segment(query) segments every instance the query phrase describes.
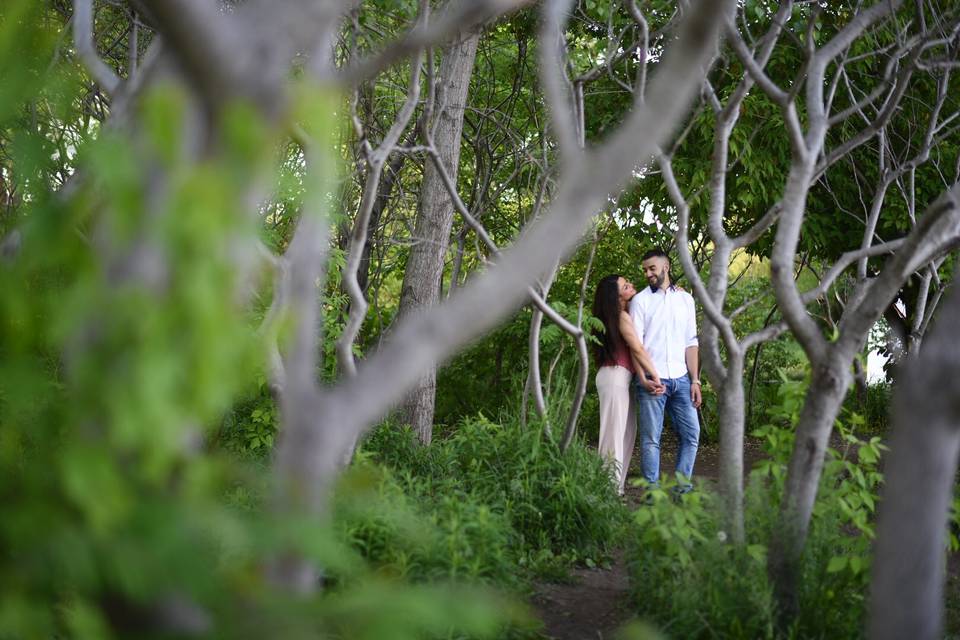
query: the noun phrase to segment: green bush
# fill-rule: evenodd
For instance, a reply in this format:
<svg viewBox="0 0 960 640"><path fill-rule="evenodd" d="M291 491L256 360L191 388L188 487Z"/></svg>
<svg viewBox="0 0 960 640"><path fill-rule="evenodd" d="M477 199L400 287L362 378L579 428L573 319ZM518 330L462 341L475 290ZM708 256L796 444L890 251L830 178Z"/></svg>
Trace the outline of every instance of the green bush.
<svg viewBox="0 0 960 640"><path fill-rule="evenodd" d="M688 638L858 637L862 635L874 518L878 492L882 479L878 465L884 448L877 437L864 441L853 435L845 425L860 426L864 420L855 414L846 415L837 429L842 445L829 450L801 566L800 615L793 628L778 636L773 591L766 572L767 544L777 522L786 469L794 438L793 429L806 387L805 383L785 380L769 416L771 422L752 433L764 442L766 456L751 473L745 496L746 544L734 546L723 529L722 503L709 488L684 496L679 505L668 499L670 486L652 492L652 504L639 508L634 518L637 529L632 548L628 550L638 613L655 621L670 636Z"/></svg>
<svg viewBox="0 0 960 640"><path fill-rule="evenodd" d="M652 620L667 636L679 638L713 637L730 638L763 638L772 636L774 614L773 595L766 578L765 549L751 537L751 543L743 548L729 544L722 529L719 500L713 492L705 490L684 495L681 506L669 499L670 483L651 491L652 503L641 507L634 513L637 531L627 555L633 586L633 599L639 616Z"/></svg>
<svg viewBox="0 0 960 640"><path fill-rule="evenodd" d="M408 476L399 478L388 469L362 456L341 479L334 512L334 518L339 535L382 573L401 578L420 581L444 578L508 586L517 585L512 531L506 519L461 490L439 495L424 490L426 483L419 485Z"/></svg>
<svg viewBox="0 0 960 640"><path fill-rule="evenodd" d="M492 517L502 518L510 527L510 544L514 547L518 563L540 573L577 561L592 563L606 556L610 548L619 541L627 515L610 480L609 473L594 451L575 443L562 454L554 441L542 436L538 424L522 428L514 421L496 424L482 418L463 420L447 437L437 439L428 447L419 447L409 429L386 425L374 432L364 445L366 454L391 469L407 494L419 496L441 522L450 509L447 500L454 496L466 513L485 505Z"/></svg>
<svg viewBox="0 0 960 640"><path fill-rule="evenodd" d="M856 426L856 431L862 435L886 435L890 427L890 419L892 396L892 385L888 382L883 381L870 384L866 387L866 393L861 397L859 393L849 393L844 406L847 413L855 413L863 417L863 423Z"/></svg>

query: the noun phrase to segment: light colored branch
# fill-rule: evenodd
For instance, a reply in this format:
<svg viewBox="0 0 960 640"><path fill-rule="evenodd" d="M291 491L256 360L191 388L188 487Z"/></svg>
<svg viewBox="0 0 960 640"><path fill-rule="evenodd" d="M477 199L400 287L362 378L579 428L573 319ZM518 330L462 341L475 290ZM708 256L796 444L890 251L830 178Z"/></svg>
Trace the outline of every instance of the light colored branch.
<svg viewBox="0 0 960 640"><path fill-rule="evenodd" d="M617 192L631 177L636 167L666 140L696 93L715 50L716 28L722 13L733 8L730 2L703 2L691 13L676 44L665 55L643 108L635 110L607 143L567 170L548 214L533 222L524 235L490 267L443 303L428 312L400 322L394 330L392 340L362 365L356 377L342 382L318 404L316 418L323 425L340 425L340 429L353 433L364 429L402 396L421 370L444 358L496 323L525 300L532 275L545 271L559 255L565 255L575 245L592 215L603 207L609 195ZM371 388L379 391L371 398Z"/></svg>
<svg viewBox="0 0 960 640"><path fill-rule="evenodd" d="M74 14L73 19L74 39L77 52L85 67L92 77L108 95L113 95L118 89L120 85L120 79L117 75L99 56L96 50L94 30L93 0L74 0Z"/></svg>
<svg viewBox="0 0 960 640"><path fill-rule="evenodd" d="M845 313L841 325L841 341L846 335L851 340L857 340L867 332L899 289L905 278L935 258L944 251L952 249L960 238L960 183L938 198L918 220L917 224L903 240L903 244L892 259L885 265L879 276L869 282L860 301L852 311Z"/></svg>
<svg viewBox="0 0 960 640"><path fill-rule="evenodd" d="M470 228L490 251L496 259L500 256L501 250L492 239L484 226L476 219L462 199L436 148L432 145L426 149L447 191L456 210ZM582 336L582 329L568 321L547 303L545 299L545 293L541 294L532 284L528 289L530 299L540 312L544 314L564 331L576 339ZM550 286L545 286L544 291L548 290Z"/></svg>
<svg viewBox="0 0 960 640"><path fill-rule="evenodd" d="M552 126L551 131L559 146L564 163L569 163L579 152L580 148L576 113L574 107L574 95L565 71L568 58L564 35L564 31L568 15L572 5L572 0L546 0L543 5L542 21L540 33L539 57L540 75L547 101Z"/></svg>
<svg viewBox="0 0 960 640"><path fill-rule="evenodd" d="M531 323L528 336L528 390L533 394L535 410L543 421L543 431L546 435L551 436L551 425L548 417L541 376L540 359L540 335L544 311L544 306L536 306L531 317ZM554 263L543 283L541 283L538 292L532 284L530 288L539 298L545 298L548 294L549 290L557 271L558 263Z"/></svg>
<svg viewBox="0 0 960 640"><path fill-rule="evenodd" d="M787 331L790 327L784 322L779 322L765 327L744 337L741 341L742 348L745 352L752 347L775 339Z"/></svg>
<svg viewBox="0 0 960 640"><path fill-rule="evenodd" d="M181 69L195 91L214 109L218 109L228 101L237 96L238 89L250 80L242 72L235 52L243 49L235 20L220 13L215 3L190 0L131 0L138 10L146 15L170 45L168 49L177 60Z"/></svg>
<svg viewBox="0 0 960 640"><path fill-rule="evenodd" d="M278 257L258 243L258 250L274 270L273 297L269 308L257 332L261 339L265 341L267 368L267 378L272 397L279 403L286 387L286 372L283 360L279 349L277 333L279 328L280 320L286 312L288 289L286 283L288 276L288 263L283 257Z"/></svg>
<svg viewBox="0 0 960 640"><path fill-rule="evenodd" d="M339 363L348 376L356 374L353 350L353 344L361 328L369 306L359 284L358 273L367 240L371 213L377 199L383 167L413 115L419 101L420 91L420 79L423 56L421 51L413 61L406 99L395 120L377 149L368 152L368 170L363 194L352 232L347 260L343 270L342 283L350 298L351 304L347 323L336 345ZM422 2L420 23L425 25L429 14L429 2Z"/></svg>
<svg viewBox="0 0 960 640"><path fill-rule="evenodd" d="M284 257L286 264L277 293L283 301L284 318L291 321L292 336L282 365L283 377L279 404L282 423L281 434L273 462L276 508L285 513L318 514L325 510L328 493L324 490L355 441L352 435L333 426L325 430L318 430L314 421L320 394L318 379L322 339L321 296L329 249L328 193L330 189L329 160L322 155L327 151L312 139L304 150L309 184L295 232ZM275 584L296 593L311 593L318 587L317 569L301 557L275 557L267 568L268 576ZM271 368L276 367L275 354L271 354Z"/></svg>
<svg viewBox="0 0 960 640"><path fill-rule="evenodd" d="M656 158L669 195L678 213L678 230L676 234L677 249L682 267L708 320L720 333L728 348L739 349L731 323L724 315L700 277L689 251L689 207L681 192L674 175L670 159L662 154ZM714 382L719 384L723 382L725 368L723 367L719 346L715 340L708 340L701 348L703 360L708 372L718 377Z"/></svg>
<svg viewBox="0 0 960 640"><path fill-rule="evenodd" d="M469 31L492 19L520 8L533 0L461 0L441 14L438 19L427 26L417 26L400 39L392 43L384 50L369 57L352 63L338 73L336 79L342 86L353 86L374 77L394 64L418 51L444 43L452 38L458 33Z"/></svg>
<svg viewBox="0 0 960 640"><path fill-rule="evenodd" d="M130 15L131 25L128 38L128 56L127 60L128 68L128 80L135 81L138 74L139 58L139 23L135 12L131 10L129 14Z"/></svg>
<svg viewBox="0 0 960 640"><path fill-rule="evenodd" d="M896 11L902 4L902 0L878 0L875 4L864 10L857 12L849 22L829 41L816 52L817 63L825 66L845 50L863 33L879 21Z"/></svg>
<svg viewBox="0 0 960 640"><path fill-rule="evenodd" d="M751 245L757 241L778 219L782 208L779 202L772 205L764 215L744 233L732 239L734 249L740 249Z"/></svg>
<svg viewBox="0 0 960 640"><path fill-rule="evenodd" d="M645 98L647 75L647 64L649 57L649 25L644 15L637 4L635 0L627 0L626 5L632 17L637 24L641 31L640 48L640 58L638 62L638 67L635 92L636 92L637 99L641 104Z"/></svg>
<svg viewBox="0 0 960 640"><path fill-rule="evenodd" d="M758 86L776 103L783 107L790 101L789 94L778 86L765 72L761 65L750 51L733 21L731 20L724 25L725 34L727 38L727 42Z"/></svg>
<svg viewBox="0 0 960 640"><path fill-rule="evenodd" d="M910 50L902 47L896 54L890 57L885 65L883 75L879 83L867 94L843 110L829 117L829 125L832 126L844 121L854 114L863 114L863 109L872 104L881 96L892 88L898 80L899 74L895 76L893 72L899 62ZM844 77L848 81L845 70L841 67L834 78Z"/></svg>
<svg viewBox="0 0 960 640"><path fill-rule="evenodd" d="M876 117L868 119L869 123L855 135L829 151L817 166L815 176L818 177L839 160L872 138L889 123L900 104L902 98L906 91L913 73L916 68L916 58L919 54L919 47L913 51L904 64L884 102L884 107Z"/></svg>
<svg viewBox="0 0 960 640"><path fill-rule="evenodd" d="M904 245L904 239L895 240L844 253L823 276L817 286L803 293L801 297L804 304L808 304L824 296L833 283L850 265L859 260L886 254L892 254Z"/></svg>

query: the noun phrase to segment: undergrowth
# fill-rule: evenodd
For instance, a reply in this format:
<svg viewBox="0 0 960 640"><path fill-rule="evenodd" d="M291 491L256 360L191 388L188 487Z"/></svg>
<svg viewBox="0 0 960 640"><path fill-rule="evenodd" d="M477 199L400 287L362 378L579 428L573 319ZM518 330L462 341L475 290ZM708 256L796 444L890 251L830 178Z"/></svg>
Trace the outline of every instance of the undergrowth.
<svg viewBox="0 0 960 640"><path fill-rule="evenodd" d="M534 424L523 429L515 420L498 424L480 417L467 419L427 447L419 445L410 429L386 424L374 431L361 448L357 461L343 482L350 499L338 501L338 518L345 536L369 558L388 571L414 578L454 577L519 587L532 577L562 578L573 563L595 564L604 561L621 538L628 516L612 485L609 474L595 452L575 442L565 453ZM367 497L357 499L357 486L363 487ZM412 518L394 517L400 512L416 515Z"/></svg>
<svg viewBox="0 0 960 640"><path fill-rule="evenodd" d="M750 474L745 493L746 544L734 545L724 529L723 504L709 486L684 496L678 503L670 499L669 485L651 492L651 503L640 507L634 514L635 535L627 548L637 613L658 625L668 636L679 638L853 638L863 637L878 494L883 481L879 460L886 449L878 435L862 439L864 418L847 410L835 426L835 445L828 452L800 568L799 615L788 629L778 628L773 588L767 574L767 546L778 523L779 506L784 490L786 466L794 446L794 429L806 390L803 381L782 380L778 403L768 409L768 423L751 433L764 443L765 455ZM950 549L956 551L959 545L956 535L950 535Z"/></svg>

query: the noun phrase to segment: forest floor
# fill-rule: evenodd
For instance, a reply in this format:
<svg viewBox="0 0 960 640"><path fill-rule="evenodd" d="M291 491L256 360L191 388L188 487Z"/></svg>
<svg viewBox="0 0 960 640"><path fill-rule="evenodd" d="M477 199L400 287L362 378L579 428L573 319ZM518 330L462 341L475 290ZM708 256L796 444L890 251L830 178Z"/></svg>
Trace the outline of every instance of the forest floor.
<svg viewBox="0 0 960 640"><path fill-rule="evenodd" d="M545 582L536 584L531 604L543 623L542 635L555 640L607 640L614 637L615 632L634 617L634 608L630 600L630 584L628 570L623 551L619 549L614 552L609 565L594 568L578 567L571 571L569 581L561 583ZM719 476L719 446L715 445L702 445L698 452L694 477L716 483ZM676 443L671 432L664 430L661 469L672 469L675 463ZM745 444L744 472L749 472L753 464L762 457L760 442L748 438ZM639 505L642 488L629 486L629 479L625 501L632 510ZM629 478L640 477L638 449L631 460Z"/></svg>

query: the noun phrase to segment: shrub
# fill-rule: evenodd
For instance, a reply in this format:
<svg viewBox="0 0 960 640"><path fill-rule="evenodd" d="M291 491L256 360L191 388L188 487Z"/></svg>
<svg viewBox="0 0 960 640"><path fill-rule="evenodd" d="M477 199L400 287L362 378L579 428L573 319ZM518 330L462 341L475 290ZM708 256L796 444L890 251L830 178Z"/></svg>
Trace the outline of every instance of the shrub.
<svg viewBox="0 0 960 640"><path fill-rule="evenodd" d="M515 556L512 544L514 535L506 519L464 492L455 490L437 495L414 482L410 477L398 477L392 471L362 456L342 478L337 493L334 519L340 536L383 573L397 577L419 581L446 578L502 585L516 585Z"/></svg>
<svg viewBox="0 0 960 640"><path fill-rule="evenodd" d="M472 500L478 509L482 505L509 524L519 563L541 573L567 561L593 562L605 556L622 532L626 514L614 489L608 471L594 452L576 442L562 454L554 441L542 436L538 424L522 429L516 421L495 424L481 417L464 420L446 438L436 439L430 447L418 447L409 429L386 425L377 430L363 446L369 456L393 470L406 492L420 497L440 512L447 497L454 496L465 505Z"/></svg>
<svg viewBox="0 0 960 640"><path fill-rule="evenodd" d="M652 504L639 508L634 517L637 528L633 548L628 550L638 612L652 619L667 633L675 637L778 638L773 592L766 570L767 542L778 523L779 504L794 436L792 429L806 388L803 383L787 381L780 387L779 402L770 408L770 423L752 433L764 441L767 456L751 473L745 496L746 545L732 546L722 528L722 506L718 497L708 488L684 496L679 505L668 499L669 486L652 492ZM801 561L800 614L793 627L785 632L786 637L855 637L862 636L874 513L882 477L878 469L883 446L878 437L862 441L839 423L840 448L830 448L803 557ZM847 414L844 423L856 426L863 422L856 414Z"/></svg>

